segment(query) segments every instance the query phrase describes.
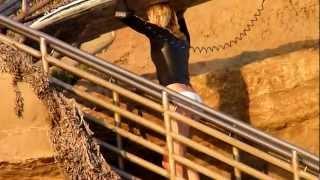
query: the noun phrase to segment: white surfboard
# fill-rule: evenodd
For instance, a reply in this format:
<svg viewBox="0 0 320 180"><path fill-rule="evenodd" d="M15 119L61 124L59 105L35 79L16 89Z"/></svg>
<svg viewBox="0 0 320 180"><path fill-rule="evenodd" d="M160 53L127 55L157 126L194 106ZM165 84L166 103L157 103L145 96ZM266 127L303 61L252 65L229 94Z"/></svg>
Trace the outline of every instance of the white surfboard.
<svg viewBox="0 0 320 180"><path fill-rule="evenodd" d="M34 22L29 26L32 28L37 29L41 29L49 25L78 16L89 11L92 11L99 8L103 8L109 6L113 6L115 2L114 0L77 0L65 5L60 7L45 15Z"/></svg>

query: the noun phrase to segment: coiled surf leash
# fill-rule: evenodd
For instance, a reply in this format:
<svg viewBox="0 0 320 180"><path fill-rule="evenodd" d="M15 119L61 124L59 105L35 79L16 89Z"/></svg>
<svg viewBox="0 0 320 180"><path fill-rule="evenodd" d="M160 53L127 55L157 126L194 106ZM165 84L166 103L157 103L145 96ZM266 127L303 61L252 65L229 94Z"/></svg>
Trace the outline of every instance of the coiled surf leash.
<svg viewBox="0 0 320 180"><path fill-rule="evenodd" d="M201 54L205 54L214 53L215 51L219 51L227 49L232 47L237 44L246 37L247 37L249 32L252 31L262 14L265 9L264 7L266 0L262 0L262 1L259 8L258 8L253 16L253 17L241 32L231 40L221 44L209 46L205 47L206 46L190 46L190 49L195 53Z"/></svg>

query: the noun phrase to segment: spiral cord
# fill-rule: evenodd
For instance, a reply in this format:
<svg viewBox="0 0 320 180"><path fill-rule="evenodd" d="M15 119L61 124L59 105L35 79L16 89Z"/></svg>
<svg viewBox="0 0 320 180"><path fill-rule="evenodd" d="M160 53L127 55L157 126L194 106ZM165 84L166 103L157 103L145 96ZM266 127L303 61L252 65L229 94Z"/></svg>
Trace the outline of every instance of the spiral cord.
<svg viewBox="0 0 320 180"><path fill-rule="evenodd" d="M253 17L245 27L239 34L240 35L236 36L231 40L222 44L215 45L206 47L202 46L190 46L190 49L195 53L203 54L203 53L207 54L212 53L216 51L219 51L227 49L232 47L237 44L238 44L238 42L244 39L248 34L255 26L262 14L265 8L264 7L266 0L262 0L260 7L257 10Z"/></svg>

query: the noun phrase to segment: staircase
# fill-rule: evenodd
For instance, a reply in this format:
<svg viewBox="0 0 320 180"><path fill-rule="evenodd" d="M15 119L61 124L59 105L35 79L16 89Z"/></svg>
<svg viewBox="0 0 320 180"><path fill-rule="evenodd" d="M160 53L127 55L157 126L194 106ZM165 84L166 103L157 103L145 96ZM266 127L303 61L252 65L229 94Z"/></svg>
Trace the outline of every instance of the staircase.
<svg viewBox="0 0 320 180"><path fill-rule="evenodd" d="M117 172L126 179L141 179L126 166L129 162L143 168L142 175L151 172L157 176L169 179L176 179L174 168L176 163L192 169L205 177L212 179L245 179L247 175L259 179L275 179L274 172L268 172L264 169L257 168L261 163L269 167L275 167L280 171L279 176L283 179L318 179L319 173L319 157L288 143L275 138L244 123L196 102L168 89L86 53L46 34L32 29L3 16L0 16L1 27L5 27L20 34L33 41L39 43L38 49L16 41L0 33L0 41L26 52L41 61L45 72L50 74L53 67L58 67L104 90L104 96L96 96L88 91L72 85L50 75L50 82L61 87L63 92L67 91L79 100L80 104L91 104L87 107L99 107L98 113L91 109L84 108L86 119L104 127L106 132L114 133L114 139L100 137L96 139L102 147L117 156L116 160ZM192 137L186 137L173 132L170 126L171 121L178 121L186 124L191 127L196 135ZM69 65L50 55L52 49L84 65L89 68L81 68ZM190 154L183 157L173 153L172 144L174 140L189 147ZM140 153L145 152L152 152L152 157L155 153L160 157L165 156L169 157L170 168L164 169L159 162L150 158L148 154ZM193 116L188 117L173 111L168 107L174 103ZM125 144L130 143L139 145L141 151L134 151ZM255 159L253 164L243 160L242 153ZM132 127L136 127L140 132L135 131Z"/></svg>

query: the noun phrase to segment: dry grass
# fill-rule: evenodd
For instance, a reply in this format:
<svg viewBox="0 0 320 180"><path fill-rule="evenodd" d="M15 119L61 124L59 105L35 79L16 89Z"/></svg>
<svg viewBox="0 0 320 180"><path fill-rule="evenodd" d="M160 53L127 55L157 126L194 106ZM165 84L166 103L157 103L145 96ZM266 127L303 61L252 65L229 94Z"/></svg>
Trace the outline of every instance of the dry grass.
<svg viewBox="0 0 320 180"><path fill-rule="evenodd" d="M15 109L17 116L22 116L23 108L23 99L17 85L20 82L26 82L30 84L39 98L47 107L50 113L51 127L51 141L55 150L57 155L55 158L60 164L65 174L68 179L93 179L97 180L104 179L119 179L119 176L112 171L110 167L106 162L101 153L97 144L92 137L93 134L90 130L87 123L83 120L81 112L77 107L75 102L68 100L60 93L56 91L54 87L49 84L48 79L43 73L42 68L34 65L30 56L16 49L0 43L0 72L5 73L9 73L14 76L13 83L16 88L16 105Z"/></svg>

